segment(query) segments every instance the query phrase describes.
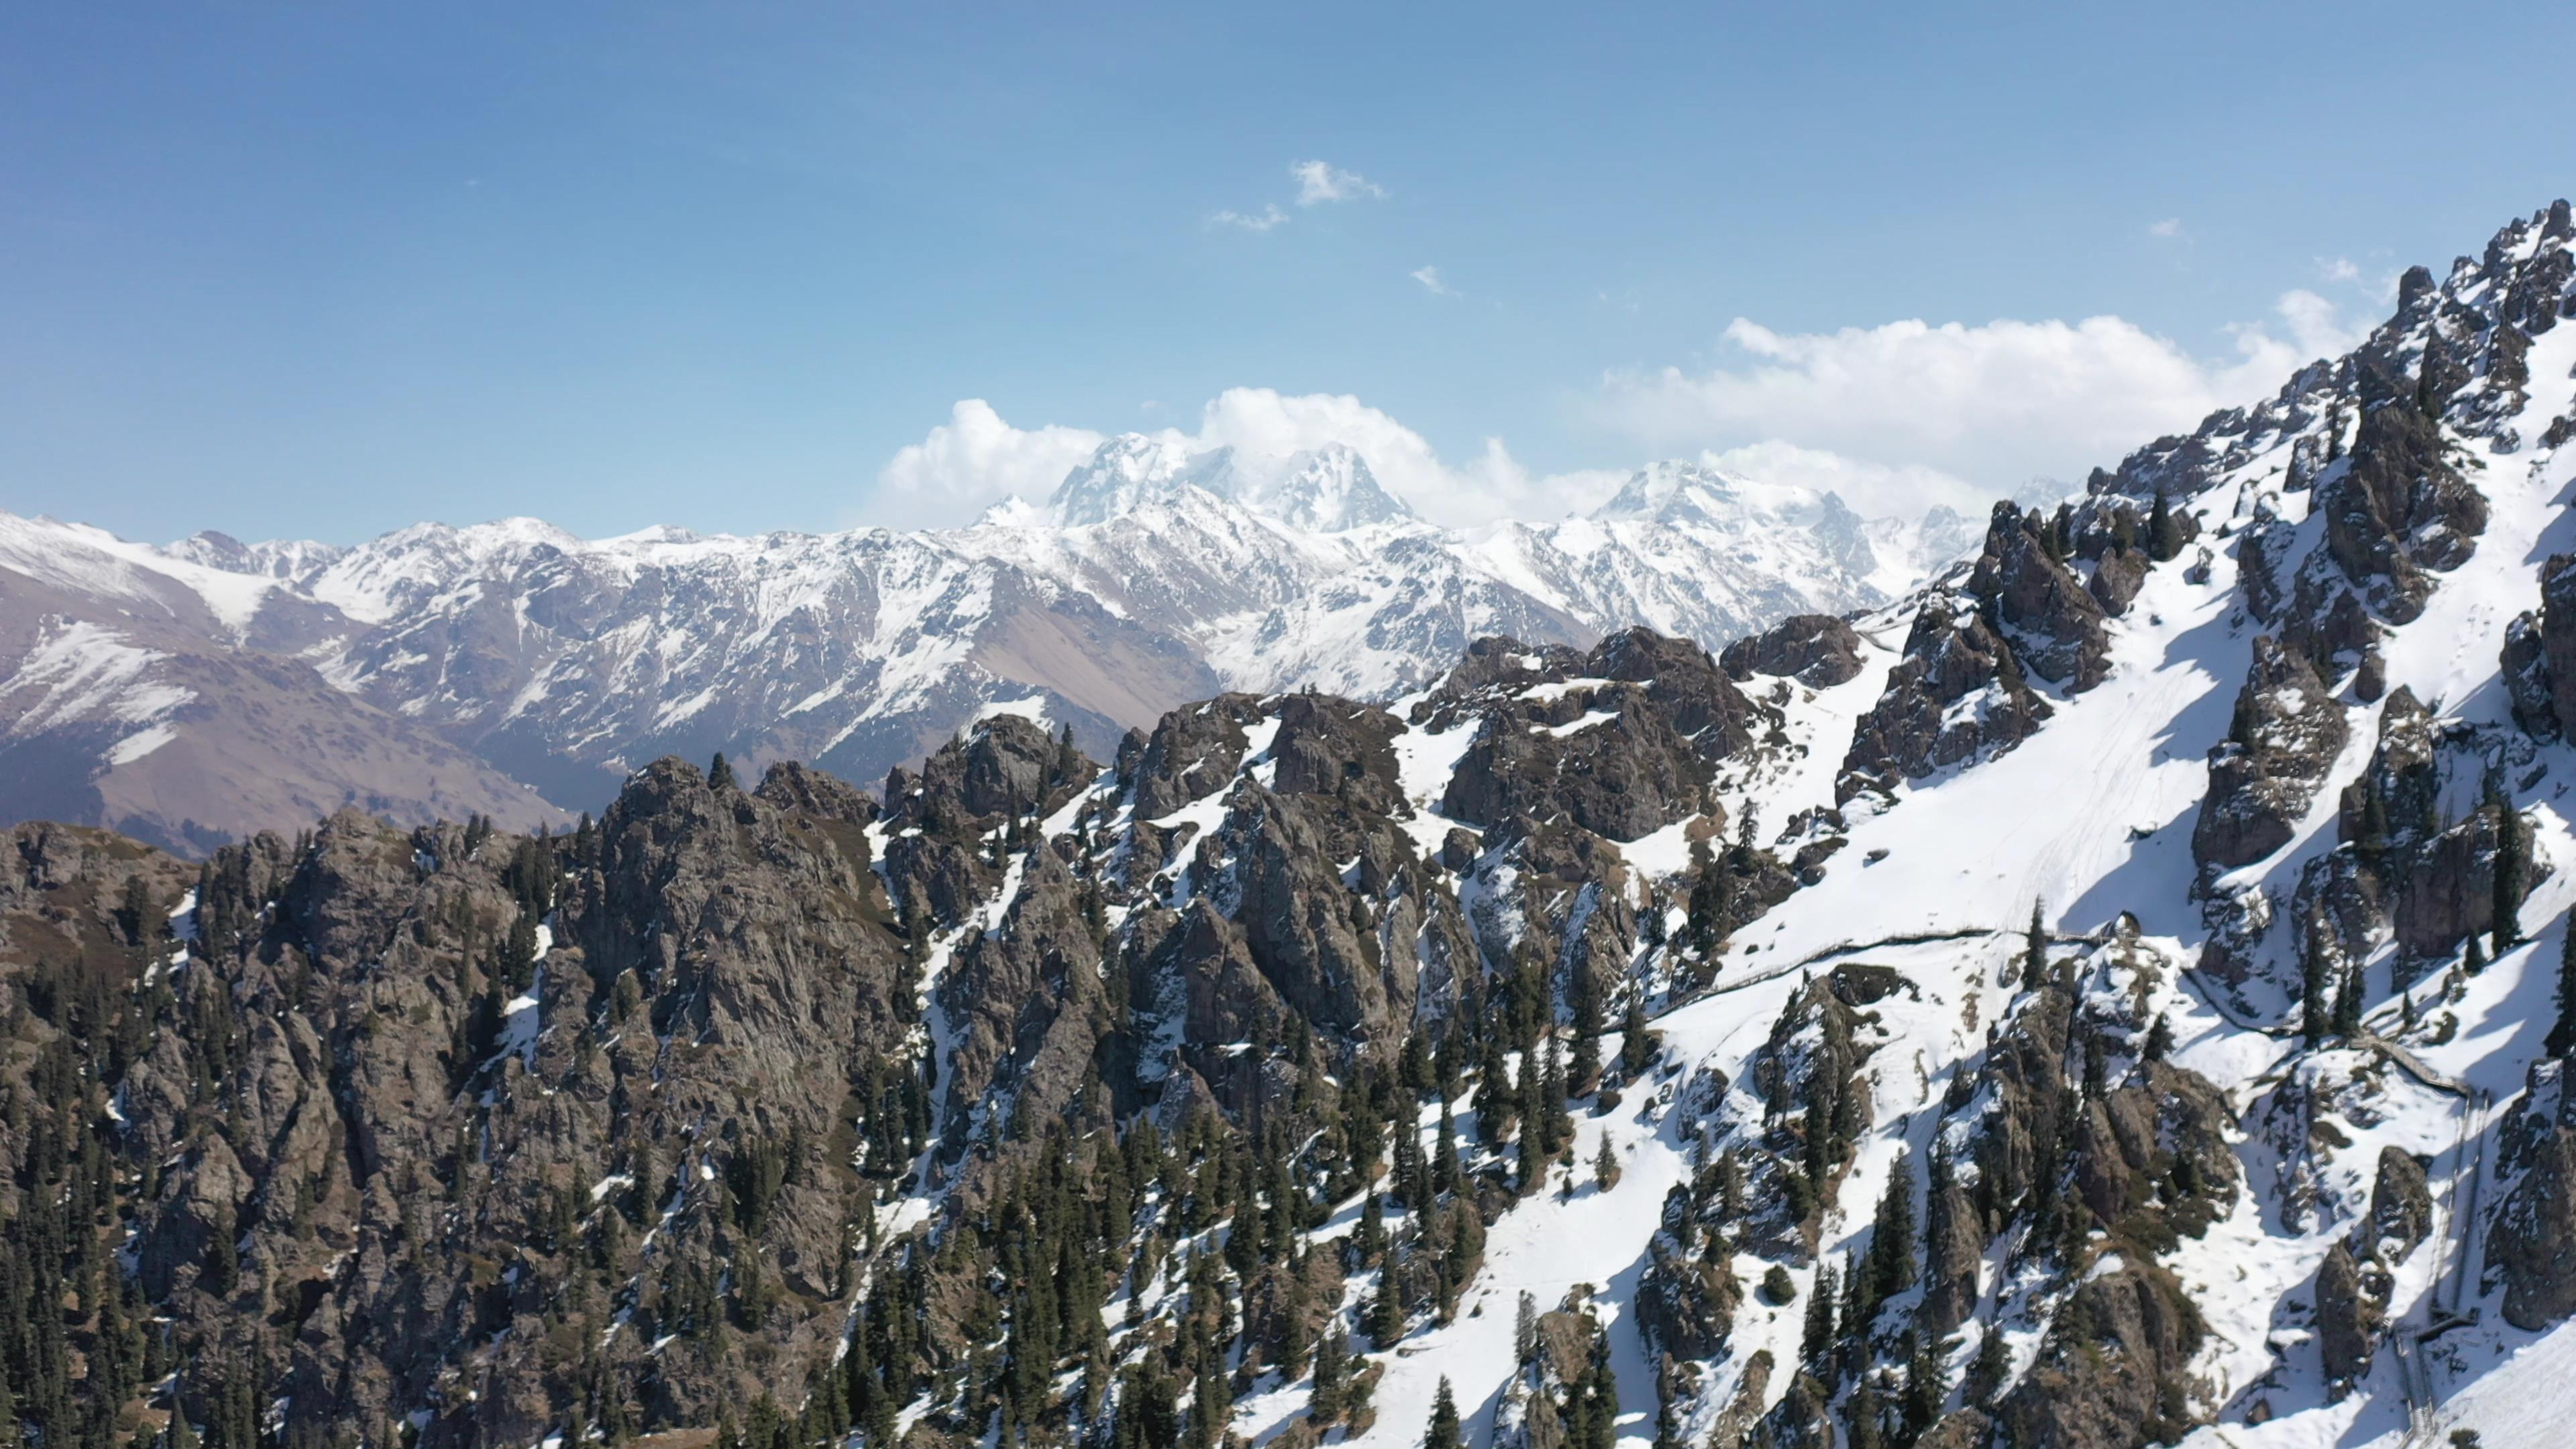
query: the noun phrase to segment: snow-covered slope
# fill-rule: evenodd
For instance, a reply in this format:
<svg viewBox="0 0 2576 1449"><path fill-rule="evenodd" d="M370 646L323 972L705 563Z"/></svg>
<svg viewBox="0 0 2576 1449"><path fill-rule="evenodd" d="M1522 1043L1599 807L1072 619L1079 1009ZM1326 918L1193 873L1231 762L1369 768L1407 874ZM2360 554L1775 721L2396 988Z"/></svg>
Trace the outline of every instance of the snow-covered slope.
<svg viewBox="0 0 2576 1449"><path fill-rule="evenodd" d="M1837 613L1883 602L1973 540L1930 522L1861 521L1832 496L1729 477L1693 465L1657 464L1597 516L1459 532L1421 522L1343 445L1261 461L1138 435L1110 440L1041 503L1011 502L961 530L704 537L669 528L592 541L524 517L464 528L422 523L353 548L201 535L162 549L47 520L0 519L0 573L92 601L80 615L100 624L145 609L202 650L293 658L357 699L404 718L568 807L595 805L630 769L662 753L805 759L859 779L917 757L990 704L1032 698L1097 751L1176 704L1219 690L1316 686L1379 699L1422 685L1484 633L1577 644L1632 622L1721 642L1797 612ZM35 808L0 791L0 814Z"/></svg>

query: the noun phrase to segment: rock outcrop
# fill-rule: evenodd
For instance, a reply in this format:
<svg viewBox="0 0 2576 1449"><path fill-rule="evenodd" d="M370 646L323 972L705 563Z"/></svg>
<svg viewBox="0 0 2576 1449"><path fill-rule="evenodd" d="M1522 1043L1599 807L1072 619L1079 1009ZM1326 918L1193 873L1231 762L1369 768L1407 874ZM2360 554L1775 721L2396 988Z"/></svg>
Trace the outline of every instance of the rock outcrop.
<svg viewBox="0 0 2576 1449"><path fill-rule="evenodd" d="M1812 687L1825 688L1847 682L1861 672L1861 639L1848 623L1831 615L1794 615L1763 633L1730 643L1720 654L1720 663L1730 678L1742 684L1757 675L1793 677Z"/></svg>
<svg viewBox="0 0 2576 1449"><path fill-rule="evenodd" d="M2230 869L2260 860L2287 844L2345 743L2347 727L2342 710L2306 659L2268 636L2255 639L2251 664L2241 686L2228 738L2210 752L2210 784L2193 832L2193 855L2206 872Z"/></svg>

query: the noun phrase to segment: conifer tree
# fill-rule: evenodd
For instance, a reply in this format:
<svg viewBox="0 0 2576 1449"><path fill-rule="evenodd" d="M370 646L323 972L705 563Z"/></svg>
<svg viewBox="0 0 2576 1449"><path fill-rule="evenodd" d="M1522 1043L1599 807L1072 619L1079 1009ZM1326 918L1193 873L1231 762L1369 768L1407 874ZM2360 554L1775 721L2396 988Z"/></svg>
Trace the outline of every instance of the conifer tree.
<svg viewBox="0 0 2576 1449"><path fill-rule="evenodd" d="M1999 1327L1989 1323L1981 1334L1978 1350L1971 1364L1964 1388L1967 1403L1980 1407L1991 1406L2001 1389L2009 1369L2008 1350Z"/></svg>
<svg viewBox="0 0 2576 1449"><path fill-rule="evenodd" d="M1451 1193L1461 1189L1464 1178L1459 1156L1452 1112L1448 1101L1445 1097L1441 1103L1435 1153L1431 1168L1431 1185L1434 1193Z"/></svg>
<svg viewBox="0 0 2576 1449"><path fill-rule="evenodd" d="M1694 876L1687 908L1685 929L1691 946L1702 957L1714 956L1727 935L1727 919L1732 907L1732 882L1728 872L1715 862L1705 840L1692 843L1691 854Z"/></svg>
<svg viewBox="0 0 2576 1449"><path fill-rule="evenodd" d="M1909 1288L1916 1279L1915 1246L1914 1172L1909 1157L1901 1152L1890 1169L1887 1186L1878 1206L1868 1253L1874 1298L1881 1301Z"/></svg>
<svg viewBox="0 0 2576 1449"><path fill-rule="evenodd" d="M1631 997L1622 1021L1619 1059L1622 1076L1632 1081L1643 1074L1652 1061L1656 1045L1649 1030L1641 992Z"/></svg>
<svg viewBox="0 0 2576 1449"><path fill-rule="evenodd" d="M1439 1378L1429 1423L1423 1443L1424 1449L1458 1449L1461 1441L1460 1421L1450 1380L1445 1374Z"/></svg>
<svg viewBox="0 0 2576 1449"><path fill-rule="evenodd" d="M2336 1035L2349 1039L2360 1034L2363 1018L2363 979L2360 966L2347 967L2335 1001L2333 1016L2333 1029Z"/></svg>
<svg viewBox="0 0 2576 1449"><path fill-rule="evenodd" d="M732 768L724 753L719 751L714 754L708 770L708 784L710 789L718 791L729 791L738 788Z"/></svg>
<svg viewBox="0 0 2576 1449"><path fill-rule="evenodd" d="M1593 1165L1593 1176L1597 1191L1608 1192L1615 1187L1621 1175L1620 1163L1612 1145L1610 1134L1606 1130L1601 1134Z"/></svg>
<svg viewBox="0 0 2576 1449"><path fill-rule="evenodd" d="M2151 558L2159 562L2169 561L2178 555L2183 544L2181 522L2174 514L2165 491L2159 488L2153 503L2148 525L2148 551Z"/></svg>
<svg viewBox="0 0 2576 1449"><path fill-rule="evenodd" d="M2147 1062L2161 1062L2171 1053L2174 1043L2173 1031L2168 1016L2160 1012L2151 1026L2142 1049L2142 1059Z"/></svg>
<svg viewBox="0 0 2576 1449"><path fill-rule="evenodd" d="M1800 1355L1803 1362L1811 1364L1818 1363L1832 1347L1835 1336L1835 1311L1840 1279L1831 1264L1820 1264L1810 1290L1803 1322Z"/></svg>
<svg viewBox="0 0 2576 1449"><path fill-rule="evenodd" d="M2047 939L2043 919L2043 902L2035 897L2026 936L2021 983L2023 990L2037 990L2045 983L2047 964Z"/></svg>
<svg viewBox="0 0 2576 1449"><path fill-rule="evenodd" d="M2491 943L2493 954L2499 955L2520 943L2519 908L2525 892L2528 857L2527 827L2497 786L2494 805L2499 826L2492 873L2493 886Z"/></svg>
<svg viewBox="0 0 2576 1449"><path fill-rule="evenodd" d="M1312 1373L1309 1414L1319 1425L1329 1425L1339 1420L1343 1410L1343 1386L1349 1358L1347 1337L1336 1315L1317 1346Z"/></svg>

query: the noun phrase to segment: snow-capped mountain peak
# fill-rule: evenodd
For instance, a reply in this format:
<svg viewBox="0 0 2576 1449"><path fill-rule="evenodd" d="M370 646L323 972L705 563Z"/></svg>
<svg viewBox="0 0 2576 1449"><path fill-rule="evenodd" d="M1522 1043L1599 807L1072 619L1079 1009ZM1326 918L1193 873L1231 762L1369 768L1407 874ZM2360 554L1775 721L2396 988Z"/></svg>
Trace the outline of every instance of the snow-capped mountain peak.
<svg viewBox="0 0 2576 1449"><path fill-rule="evenodd" d="M1395 522L1413 518L1412 510L1380 484L1362 456L1348 445L1336 443L1291 456L1284 475L1267 484L1255 483L1242 489L1237 499L1250 509L1305 531L1335 534L1371 524Z"/></svg>

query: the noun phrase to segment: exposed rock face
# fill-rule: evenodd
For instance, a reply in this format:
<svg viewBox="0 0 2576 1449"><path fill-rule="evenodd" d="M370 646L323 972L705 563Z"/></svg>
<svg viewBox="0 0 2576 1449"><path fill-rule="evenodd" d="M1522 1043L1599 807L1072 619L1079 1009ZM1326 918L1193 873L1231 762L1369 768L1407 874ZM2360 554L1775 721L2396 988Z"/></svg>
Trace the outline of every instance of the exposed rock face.
<svg viewBox="0 0 2576 1449"><path fill-rule="evenodd" d="M643 1271L669 1289L635 1305L639 1328L592 1349L595 1368L647 1413L694 1418L758 1392L769 1357L810 1354L828 1330L810 1314L739 1316L730 1339L711 1337L719 1261L797 1298L828 1299L846 1284L845 1212L862 1174L818 1150L849 1125L843 1106L913 1028L902 951L860 833L871 807L853 792L798 770L775 771L759 792L714 787L693 767L665 761L638 774L592 835L542 845L443 827L404 834L350 812L331 819L301 854L269 838L222 852L202 878L185 1009L238 1014L231 1112L206 1116L208 1054L226 1051L222 1034L164 1032L125 1083L130 1148L171 1164L137 1234L141 1280L174 1319L202 1326L208 1366L269 1352L300 1414L379 1427L430 1404L433 1443L542 1436L578 1410L573 1365L539 1346L564 1315L605 1325L609 1284ZM558 944L535 958L527 922L550 905ZM217 1273L214 1242L232 1234L247 1246ZM530 1350L492 1357L481 1351L503 1332ZM892 1174L904 1154L879 1152L865 1170ZM218 1388L208 1368L186 1386L192 1399ZM270 875L282 882L274 909L255 906ZM679 1337L650 1355L653 1323Z"/></svg>
<svg viewBox="0 0 2576 1449"><path fill-rule="evenodd" d="M2345 466L2325 468L2314 484L2312 514L2323 520L2323 546L2299 567L2284 633L2291 644L2323 668L2357 661L2378 632L2374 619L2402 625L2419 616L2433 585L2427 574L2455 568L2469 557L2488 520L2486 499L2446 458L2438 407L2427 400L2449 395L2440 377L2442 349L2427 343L2418 386L2389 358L2364 352L2356 362L2360 420Z"/></svg>
<svg viewBox="0 0 2576 1449"><path fill-rule="evenodd" d="M1937 1180L1927 1198L1924 1240L1925 1256L1921 1318L1923 1331L1944 1335L1956 1329L1974 1313L1979 1297L1979 1278L1986 1238L1983 1218L1970 1191L1955 1180L1944 1183Z"/></svg>
<svg viewBox="0 0 2576 1449"><path fill-rule="evenodd" d="M2365 1298L2358 1265L2348 1247L2339 1241L2330 1249L2319 1272L2317 1283L2316 1323L2322 1364L2331 1392L2340 1398L2369 1368L2374 1330L2372 1308Z"/></svg>
<svg viewBox="0 0 2576 1449"><path fill-rule="evenodd" d="M2365 1251L2391 1262L2403 1261L2430 1232L2433 1221L2433 1205L2424 1167L2413 1156L2393 1146L2383 1147L2376 1171L2364 1244Z"/></svg>
<svg viewBox="0 0 2576 1449"><path fill-rule="evenodd" d="M2489 1286L2500 1277L2505 1293L2503 1316L2515 1327L2537 1331L2576 1313L2576 1125L2571 1125L2562 1062L2534 1063L2525 1110L2502 1131L2497 1176L2515 1184L2497 1210L2485 1247Z"/></svg>
<svg viewBox="0 0 2576 1449"><path fill-rule="evenodd" d="M2562 736L2576 727L2576 555L2555 555L2544 564L2540 573L2542 600L2540 632L2551 710Z"/></svg>
<svg viewBox="0 0 2576 1449"><path fill-rule="evenodd" d="M2014 645L2016 654L2031 673L2076 693L2096 686L2108 670L2104 605L2056 555L2046 521L2007 502L1996 504L1983 550L1967 584Z"/></svg>
<svg viewBox="0 0 2576 1449"><path fill-rule="evenodd" d="M1761 634L1730 643L1720 655L1720 663L1730 678L1744 683L1757 674L1794 677L1811 686L1823 688L1847 682L1861 671L1861 639L1846 621L1827 615L1794 615Z"/></svg>
<svg viewBox="0 0 2576 1449"><path fill-rule="evenodd" d="M2305 659L2267 636L2254 640L2252 663L2240 691L2229 738L2210 753L2210 786L2193 832L2194 857L2205 870L2230 869L2260 860L2286 844L2344 745L2347 728L2342 710Z"/></svg>
<svg viewBox="0 0 2576 1449"><path fill-rule="evenodd" d="M2033 733L2053 710L2025 682L2012 649L1974 609L1956 609L1937 599L1924 606L1910 627L1903 654L1878 702L1857 723L1837 787L1838 798L1847 801L1869 788L1891 789L1900 780L1919 779L1944 767L2007 749Z"/></svg>
<svg viewBox="0 0 2576 1449"><path fill-rule="evenodd" d="M1454 694L1424 709L1452 713L1471 707L1479 714L1478 733L1447 788L1442 809L1453 817L1490 827L1518 818L1540 823L1561 820L1614 840L1633 840L1668 824L1715 810L1708 789L1716 765L1749 744L1760 712L1697 646L1634 630L1607 639L1579 661L1551 661L1541 677L1522 669L1466 698Z"/></svg>
<svg viewBox="0 0 2576 1449"><path fill-rule="evenodd" d="M2036 1363L1998 1407L1996 1416L2014 1442L2063 1446L2067 1449L2122 1449L2179 1433L2182 1427L2168 1411L2184 1401L2189 1364L2206 1332L2201 1316L2177 1282L2161 1268L2137 1264L2093 1277L2079 1286L2054 1321Z"/></svg>
<svg viewBox="0 0 2576 1449"><path fill-rule="evenodd" d="M1712 1261L1687 1240L1699 1236L1687 1187L1677 1186L1667 1198L1664 1224L1649 1246L1650 1261L1640 1280L1637 1299L1641 1327L1651 1345L1680 1359L1708 1359L1724 1351L1743 1292L1727 1260Z"/></svg>

